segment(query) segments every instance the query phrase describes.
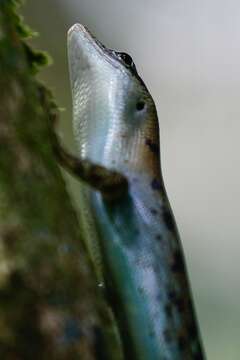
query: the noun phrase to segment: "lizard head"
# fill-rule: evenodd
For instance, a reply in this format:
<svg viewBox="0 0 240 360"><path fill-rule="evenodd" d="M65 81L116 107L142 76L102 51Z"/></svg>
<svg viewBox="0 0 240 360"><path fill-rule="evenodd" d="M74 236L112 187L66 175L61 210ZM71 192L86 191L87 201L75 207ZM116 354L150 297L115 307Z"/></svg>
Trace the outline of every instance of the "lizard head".
<svg viewBox="0 0 240 360"><path fill-rule="evenodd" d="M159 130L156 109L152 97L138 74L132 59L128 54L115 51L107 48L100 43L83 25L76 24L68 31L68 54L73 103L73 128L80 156L111 169L127 174L134 173L148 173L155 176L160 172L159 147Z"/></svg>

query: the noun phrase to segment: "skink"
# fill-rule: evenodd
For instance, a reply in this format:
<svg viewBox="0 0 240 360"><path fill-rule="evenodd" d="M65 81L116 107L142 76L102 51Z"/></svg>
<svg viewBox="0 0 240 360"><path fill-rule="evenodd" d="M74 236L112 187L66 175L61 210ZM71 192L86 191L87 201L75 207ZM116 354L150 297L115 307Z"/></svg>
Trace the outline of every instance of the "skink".
<svg viewBox="0 0 240 360"><path fill-rule="evenodd" d="M187 276L178 232L165 190L160 166L158 117L153 99L138 74L135 65L129 55L108 49L104 46L82 25L76 23L68 32L68 52L73 104L73 128L78 150L79 159L92 164L97 164L108 170L115 171L127 179L128 187L119 198L112 201L101 192L96 183L95 189L83 183L81 185L81 216L84 234L99 280L105 287L112 300L111 304L119 327L126 359L147 360L181 360L204 359Z"/></svg>

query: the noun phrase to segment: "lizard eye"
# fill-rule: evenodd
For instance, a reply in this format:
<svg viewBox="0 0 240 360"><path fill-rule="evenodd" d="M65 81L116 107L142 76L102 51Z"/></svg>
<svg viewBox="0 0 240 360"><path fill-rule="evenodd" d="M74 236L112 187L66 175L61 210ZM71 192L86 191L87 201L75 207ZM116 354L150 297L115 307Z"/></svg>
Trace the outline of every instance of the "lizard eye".
<svg viewBox="0 0 240 360"><path fill-rule="evenodd" d="M126 53L122 52L118 52L120 53L117 53L117 55L124 63L126 65L130 67L134 67L135 68L134 62L133 61L131 57L131 56Z"/></svg>

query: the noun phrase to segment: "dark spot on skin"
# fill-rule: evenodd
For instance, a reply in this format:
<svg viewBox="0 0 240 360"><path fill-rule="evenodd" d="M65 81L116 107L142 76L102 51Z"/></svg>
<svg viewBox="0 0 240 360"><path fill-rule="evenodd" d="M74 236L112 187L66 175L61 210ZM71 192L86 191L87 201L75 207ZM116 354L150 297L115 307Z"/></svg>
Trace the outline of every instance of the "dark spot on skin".
<svg viewBox="0 0 240 360"><path fill-rule="evenodd" d="M193 323L195 322L191 322L189 326L188 327L189 337L195 338L199 335L197 335L198 333L197 329L196 324Z"/></svg>
<svg viewBox="0 0 240 360"><path fill-rule="evenodd" d="M156 239L159 241L163 240L162 239L162 237L159 233L157 236L156 234Z"/></svg>
<svg viewBox="0 0 240 360"><path fill-rule="evenodd" d="M168 304L166 305L165 306L165 312L167 317L170 318L172 317L172 307Z"/></svg>
<svg viewBox="0 0 240 360"><path fill-rule="evenodd" d="M168 294L168 298L171 303L175 303L176 299L177 299L177 295L175 291L169 291Z"/></svg>
<svg viewBox="0 0 240 360"><path fill-rule="evenodd" d="M168 298L170 303L175 307L178 312L183 313L186 308L186 304L185 299L177 295L178 294L174 291L169 291L168 294Z"/></svg>
<svg viewBox="0 0 240 360"><path fill-rule="evenodd" d="M156 209L152 208L150 210L151 214L156 215L158 214L156 213L158 213Z"/></svg>
<svg viewBox="0 0 240 360"><path fill-rule="evenodd" d="M174 257L173 262L171 266L171 270L174 272L183 272L185 267L184 264L183 257L180 251L176 251L174 254Z"/></svg>
<svg viewBox="0 0 240 360"><path fill-rule="evenodd" d="M177 296L176 292L172 291L171 290L168 294L168 298L172 305L173 304L179 312L183 312L185 308L185 300L182 298L178 296Z"/></svg>
<svg viewBox="0 0 240 360"><path fill-rule="evenodd" d="M167 328L166 331L165 329L163 333L164 339L167 343L168 343L172 341L172 338L171 333Z"/></svg>
<svg viewBox="0 0 240 360"><path fill-rule="evenodd" d="M198 347L196 351L197 351L194 355L194 360L204 360L202 353L202 351L200 346L198 343Z"/></svg>
<svg viewBox="0 0 240 360"><path fill-rule="evenodd" d="M175 224L172 214L166 209L164 209L162 214L163 218L164 221L169 231L174 231L175 229Z"/></svg>
<svg viewBox="0 0 240 360"><path fill-rule="evenodd" d="M184 312L185 307L185 303L184 299L180 298L178 298L177 300L176 298L175 304L177 308L177 309L180 313Z"/></svg>
<svg viewBox="0 0 240 360"><path fill-rule="evenodd" d="M182 351L186 348L187 342L184 336L180 335L178 338L178 345L180 350Z"/></svg>
<svg viewBox="0 0 240 360"><path fill-rule="evenodd" d="M199 342L196 344L196 347L193 359L196 360L204 360L202 353L202 350L200 345Z"/></svg>
<svg viewBox="0 0 240 360"><path fill-rule="evenodd" d="M159 192L162 188L160 181L158 179L154 178L151 183L151 186L153 190L158 190Z"/></svg>
<svg viewBox="0 0 240 360"><path fill-rule="evenodd" d="M159 145L155 143L153 143L151 139L147 138L145 141L145 144L149 147L150 151L151 151L156 154L159 154Z"/></svg>

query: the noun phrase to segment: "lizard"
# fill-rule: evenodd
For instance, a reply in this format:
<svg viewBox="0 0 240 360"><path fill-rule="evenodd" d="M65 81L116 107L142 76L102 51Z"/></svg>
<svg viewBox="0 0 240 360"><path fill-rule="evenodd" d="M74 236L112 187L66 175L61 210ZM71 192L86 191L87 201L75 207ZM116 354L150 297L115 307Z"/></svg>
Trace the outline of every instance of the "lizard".
<svg viewBox="0 0 240 360"><path fill-rule="evenodd" d="M80 192L81 200L80 212L84 234L100 285L106 289L120 332L126 359L141 360L200 360L205 359L193 303L180 237L166 192L161 169L160 152L159 125L156 106L130 55L107 48L91 34L87 28L80 24L74 24L68 32L68 57L73 106L73 129L78 149L78 156L74 157L59 147L57 152L60 163L67 169L82 179Z"/></svg>

